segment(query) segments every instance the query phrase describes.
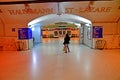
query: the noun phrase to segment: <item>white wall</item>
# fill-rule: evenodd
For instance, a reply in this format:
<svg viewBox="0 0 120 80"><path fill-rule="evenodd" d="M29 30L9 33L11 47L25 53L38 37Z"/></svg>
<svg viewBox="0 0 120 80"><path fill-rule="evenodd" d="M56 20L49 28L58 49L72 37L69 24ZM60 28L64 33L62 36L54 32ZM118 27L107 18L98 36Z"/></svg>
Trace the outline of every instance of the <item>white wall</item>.
<svg viewBox="0 0 120 80"><path fill-rule="evenodd" d="M84 33L83 39L84 37L83 42L84 44L92 48L92 38L88 38L90 37L88 36L90 32L90 35L93 35L91 33L92 31L89 32L88 30L88 27L84 25L84 30L83 28L84 32L83 35ZM92 30L92 29L91 28L91 30Z"/></svg>
<svg viewBox="0 0 120 80"><path fill-rule="evenodd" d="M83 27L79 27L79 37L80 37L79 41L82 45L83 43Z"/></svg>
<svg viewBox="0 0 120 80"><path fill-rule="evenodd" d="M35 41L33 42L38 43L42 42L41 41L41 24L34 24L34 31L33 29L32 34L33 36Z"/></svg>

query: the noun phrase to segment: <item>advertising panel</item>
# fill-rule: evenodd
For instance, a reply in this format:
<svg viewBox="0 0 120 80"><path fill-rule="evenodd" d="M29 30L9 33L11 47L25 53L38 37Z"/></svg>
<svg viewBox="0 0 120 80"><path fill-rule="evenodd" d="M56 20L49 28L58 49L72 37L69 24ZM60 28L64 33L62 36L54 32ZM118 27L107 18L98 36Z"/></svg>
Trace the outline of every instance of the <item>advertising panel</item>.
<svg viewBox="0 0 120 80"><path fill-rule="evenodd" d="M31 28L19 28L18 31L18 39L32 39L32 32Z"/></svg>
<svg viewBox="0 0 120 80"><path fill-rule="evenodd" d="M103 38L103 30L102 26L93 26L93 38Z"/></svg>

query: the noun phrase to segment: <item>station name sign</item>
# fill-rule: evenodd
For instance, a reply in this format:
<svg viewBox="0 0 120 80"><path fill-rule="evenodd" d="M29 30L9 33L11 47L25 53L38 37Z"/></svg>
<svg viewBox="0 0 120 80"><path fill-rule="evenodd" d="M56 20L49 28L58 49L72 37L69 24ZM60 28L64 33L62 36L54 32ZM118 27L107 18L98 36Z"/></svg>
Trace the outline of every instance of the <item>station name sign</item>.
<svg viewBox="0 0 120 80"><path fill-rule="evenodd" d="M97 13L104 12L110 12L112 9L112 7L88 7L84 8L67 8L65 9L66 13L69 13L76 12L80 13L85 12L83 13L88 12L99 12Z"/></svg>
<svg viewBox="0 0 120 80"><path fill-rule="evenodd" d="M9 14L12 15L17 15L30 14L48 14L53 13L53 8L42 8L40 9L24 9L12 10L8 10Z"/></svg>
<svg viewBox="0 0 120 80"><path fill-rule="evenodd" d="M13 10L8 10L9 14L12 15L17 15L30 14L49 14L54 13L54 9L52 8L46 8L36 9L38 8L34 9L30 8L32 9L19 9L15 10L11 9ZM83 8L79 7L80 8L65 8L65 13L82 13L91 12L96 13L107 12L111 12L112 11L112 7L92 7L88 8L90 7Z"/></svg>

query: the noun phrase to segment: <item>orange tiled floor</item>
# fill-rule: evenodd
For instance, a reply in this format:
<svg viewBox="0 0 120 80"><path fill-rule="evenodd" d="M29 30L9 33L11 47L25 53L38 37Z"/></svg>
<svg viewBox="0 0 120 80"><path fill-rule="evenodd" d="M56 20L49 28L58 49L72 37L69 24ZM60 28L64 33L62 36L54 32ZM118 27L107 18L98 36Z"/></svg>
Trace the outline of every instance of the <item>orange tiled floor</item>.
<svg viewBox="0 0 120 80"><path fill-rule="evenodd" d="M78 44L78 42L76 41L72 41L70 45L71 52L67 54L63 53L62 49L63 45L62 44L62 40L44 40L43 43L36 45L32 50L26 51L19 51L21 52L13 51L1 51L0 54L0 80L120 80L120 49L118 50L98 50L90 49L90 48L83 45Z"/></svg>

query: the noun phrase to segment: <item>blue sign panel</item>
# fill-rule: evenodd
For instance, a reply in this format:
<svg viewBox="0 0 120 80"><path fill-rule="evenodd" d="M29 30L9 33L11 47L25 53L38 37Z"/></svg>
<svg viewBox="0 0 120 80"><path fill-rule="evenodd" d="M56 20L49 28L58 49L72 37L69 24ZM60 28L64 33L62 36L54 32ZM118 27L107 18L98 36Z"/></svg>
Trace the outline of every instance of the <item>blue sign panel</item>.
<svg viewBox="0 0 120 80"><path fill-rule="evenodd" d="M103 30L102 26L93 26L93 38L102 38L103 36Z"/></svg>
<svg viewBox="0 0 120 80"><path fill-rule="evenodd" d="M19 28L18 31L18 38L21 39L31 39L32 37L32 32L31 28Z"/></svg>

